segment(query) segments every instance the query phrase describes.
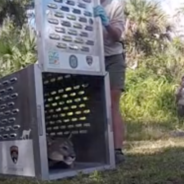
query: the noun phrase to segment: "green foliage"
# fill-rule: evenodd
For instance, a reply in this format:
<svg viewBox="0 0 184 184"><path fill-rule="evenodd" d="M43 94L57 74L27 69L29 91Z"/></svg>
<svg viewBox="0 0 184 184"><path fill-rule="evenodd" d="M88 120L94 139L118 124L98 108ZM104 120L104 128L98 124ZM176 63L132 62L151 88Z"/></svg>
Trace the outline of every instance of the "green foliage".
<svg viewBox="0 0 184 184"><path fill-rule="evenodd" d="M17 71L32 63L36 62L36 38L33 31L26 25L23 25L21 29L20 29L16 27L15 26L10 19L5 19L1 30L0 31L0 72L1 76L4 75Z"/></svg>
<svg viewBox="0 0 184 184"><path fill-rule="evenodd" d="M120 103L122 112L128 127L128 132L132 132L132 122L134 123L148 125L152 126L154 124L168 124L178 126L178 120L175 101L175 91L177 86L180 81L181 77L184 73L184 43L177 37L170 41L167 34L165 34L168 26L167 17L157 2L144 0L131 0L126 2L126 13L127 17L126 22L126 39L124 40L126 44L127 64L128 68L136 63L138 66L132 70L127 68L126 83L126 91L122 98Z"/></svg>
<svg viewBox="0 0 184 184"><path fill-rule="evenodd" d="M159 124L165 124L165 125L169 123L173 125L173 127L180 126L177 115L175 100L175 92L177 87L184 72L184 59L183 55L173 42L168 48L165 53L158 53L156 55L145 56L138 58L139 67L134 70L127 69L126 82L126 91L121 100L121 109L124 116L127 122L134 122L148 125Z"/></svg>
<svg viewBox="0 0 184 184"><path fill-rule="evenodd" d="M134 47L138 52L143 51L144 51L144 53L148 55L153 54L154 51L160 49L159 46L161 46L161 40L156 38L155 35L160 35L165 29L168 24L167 21L167 17L165 13L160 7L160 4L154 1L140 0L130 0L126 1L126 13L127 17L126 22L126 44L128 48L130 47Z"/></svg>
<svg viewBox="0 0 184 184"><path fill-rule="evenodd" d="M176 117L175 102L174 92L175 88L175 83L169 83L167 79L163 76L159 77L150 69L146 69L142 67L134 71L127 71L127 77L126 81L127 85L127 90L122 99L121 104L122 111L126 119L126 120L135 122L150 123L154 122L157 123L163 123L172 121Z"/></svg>
<svg viewBox="0 0 184 184"><path fill-rule="evenodd" d="M10 17L15 25L20 27L24 24L26 16L26 14L25 13L27 4L31 1L29 0L1 0L0 3L0 25L2 24L5 18Z"/></svg>

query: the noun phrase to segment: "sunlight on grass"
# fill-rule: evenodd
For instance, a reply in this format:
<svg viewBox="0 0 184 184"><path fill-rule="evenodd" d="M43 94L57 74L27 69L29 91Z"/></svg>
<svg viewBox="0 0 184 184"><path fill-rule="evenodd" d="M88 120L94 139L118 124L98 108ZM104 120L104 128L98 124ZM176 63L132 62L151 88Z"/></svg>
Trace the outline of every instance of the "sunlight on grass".
<svg viewBox="0 0 184 184"><path fill-rule="evenodd" d="M126 153L129 154L154 154L159 152L163 152L165 149L170 148L184 148L184 144L183 139L169 138L169 139L153 141L130 141L125 144L126 149Z"/></svg>

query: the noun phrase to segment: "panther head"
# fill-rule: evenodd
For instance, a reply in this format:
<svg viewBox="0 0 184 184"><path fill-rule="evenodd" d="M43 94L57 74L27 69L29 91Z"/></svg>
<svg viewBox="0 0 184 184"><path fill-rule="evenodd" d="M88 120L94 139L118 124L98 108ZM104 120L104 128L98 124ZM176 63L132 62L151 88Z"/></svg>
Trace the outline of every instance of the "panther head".
<svg viewBox="0 0 184 184"><path fill-rule="evenodd" d="M53 161L56 162L64 162L66 165L71 166L72 166L76 158L76 154L75 153L73 144L71 140L71 135L72 137L71 133L66 139L66 137L60 138L62 137L52 138L48 136L47 138L48 154L48 158Z"/></svg>

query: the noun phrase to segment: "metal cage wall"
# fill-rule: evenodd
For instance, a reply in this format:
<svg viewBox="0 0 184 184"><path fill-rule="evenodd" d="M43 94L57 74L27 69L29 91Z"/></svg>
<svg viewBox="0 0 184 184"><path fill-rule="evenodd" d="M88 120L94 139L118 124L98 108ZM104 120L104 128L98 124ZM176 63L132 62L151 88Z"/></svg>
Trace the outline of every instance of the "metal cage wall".
<svg viewBox="0 0 184 184"><path fill-rule="evenodd" d="M105 71L103 42L103 29L100 18L94 17L94 13L93 8L100 4L100 0L82 0L78 1L72 0L35 0L36 20L36 26L38 35L37 39L38 47L38 61L43 70L48 72L68 73L94 75L105 75Z"/></svg>
<svg viewBox="0 0 184 184"><path fill-rule="evenodd" d="M9 175L33 177L44 180L49 180L60 179L65 177L74 176L79 172L88 173L98 170L110 169L115 168L113 140L113 134L111 124L110 110L111 110L109 90L109 82L108 73L104 76L78 75L53 73L49 72L42 72L38 65L34 64L20 71L0 79L0 110L0 160L2 160L0 167L0 174ZM54 136L64 136L72 131L73 136L72 140L76 151L77 159L73 169L49 169L46 142L46 134Z"/></svg>

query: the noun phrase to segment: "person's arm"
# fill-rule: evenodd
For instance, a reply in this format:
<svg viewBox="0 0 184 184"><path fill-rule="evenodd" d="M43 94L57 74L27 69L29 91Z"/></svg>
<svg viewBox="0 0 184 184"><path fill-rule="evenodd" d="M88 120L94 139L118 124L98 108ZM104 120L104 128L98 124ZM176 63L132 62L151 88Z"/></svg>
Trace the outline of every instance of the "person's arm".
<svg viewBox="0 0 184 184"><path fill-rule="evenodd" d="M119 29L110 25L108 25L107 27L106 25L106 30L110 36L111 36L113 40L118 42L120 40L122 33L123 32Z"/></svg>
<svg viewBox="0 0 184 184"><path fill-rule="evenodd" d="M124 29L124 4L120 2L121 3L116 3L116 5L111 4L116 7L114 7L114 12L112 20L110 20L110 23L106 26L105 27L108 34L114 41L120 41L120 39L123 33Z"/></svg>

